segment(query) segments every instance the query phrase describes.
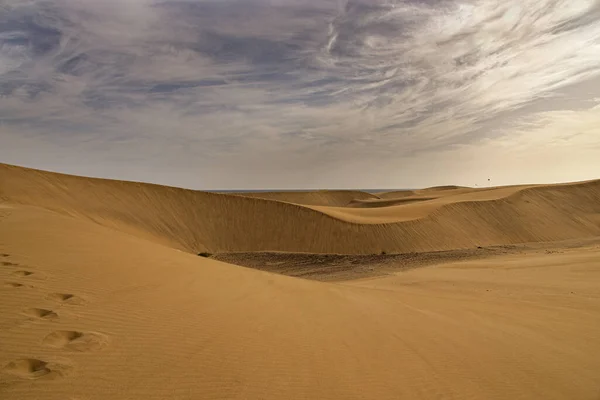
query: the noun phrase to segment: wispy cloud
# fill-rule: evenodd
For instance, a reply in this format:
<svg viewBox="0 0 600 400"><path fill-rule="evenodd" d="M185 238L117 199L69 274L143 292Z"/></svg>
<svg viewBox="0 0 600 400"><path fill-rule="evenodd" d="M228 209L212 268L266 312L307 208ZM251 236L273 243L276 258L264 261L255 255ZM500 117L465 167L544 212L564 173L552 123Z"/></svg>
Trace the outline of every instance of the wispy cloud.
<svg viewBox="0 0 600 400"><path fill-rule="evenodd" d="M0 11L0 160L83 173L155 181L190 186L309 186L327 177L336 187L343 172L363 176L354 186L371 186L374 177L359 172L377 165L397 165L396 159L413 160L460 146L476 147L488 139L527 143L527 132L555 141L544 133L544 107L557 111L562 92L580 82L595 82L600 75L600 2L594 0L484 1L457 0L419 1L213 0L135 0L98 2L90 0L3 1ZM600 140L588 124L581 134L594 143ZM398 176L387 184L405 186L406 177ZM583 92L575 95L585 101L598 96ZM197 169L212 177L197 181ZM43 152L55 154L57 158L39 157ZM537 114L526 118L533 103ZM457 171L442 178L457 180Z"/></svg>

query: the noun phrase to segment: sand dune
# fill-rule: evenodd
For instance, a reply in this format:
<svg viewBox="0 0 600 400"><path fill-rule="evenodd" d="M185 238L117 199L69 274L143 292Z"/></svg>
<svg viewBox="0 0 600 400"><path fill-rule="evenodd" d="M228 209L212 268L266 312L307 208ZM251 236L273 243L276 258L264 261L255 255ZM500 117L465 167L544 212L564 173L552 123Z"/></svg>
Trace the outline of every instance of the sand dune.
<svg viewBox="0 0 600 400"><path fill-rule="evenodd" d="M430 197L410 197L403 198L381 199L368 199L364 200L360 199L353 199L349 204L348 202L347 207L358 208L371 208L388 207L398 205L405 205L411 203L415 203L423 201L432 200L436 198Z"/></svg>
<svg viewBox="0 0 600 400"><path fill-rule="evenodd" d="M85 178L33 170L0 164L0 198L12 203L41 207L67 215L81 217L109 227L189 252L278 251L324 253L363 254L445 250L514 243L561 240L600 235L598 216L600 212L600 181L560 185L505 187L480 190L460 189L460 194L443 196L429 200L385 207L367 208L312 206L259 198L201 192L147 184Z"/></svg>
<svg viewBox="0 0 600 400"><path fill-rule="evenodd" d="M416 190L396 190L398 191L379 192L374 194L379 198L382 199L391 199L407 197L415 195Z"/></svg>
<svg viewBox="0 0 600 400"><path fill-rule="evenodd" d="M402 190L383 192L375 193L381 199L399 199L407 197L431 197L435 198L440 197L465 193L473 191L485 190L486 189L481 189L466 187L447 185L449 186L441 186L410 190Z"/></svg>
<svg viewBox="0 0 600 400"><path fill-rule="evenodd" d="M436 186L418 190L425 193L430 192L451 191L455 191L461 189L469 189L471 188L461 186L451 185L445 185L441 186Z"/></svg>
<svg viewBox="0 0 600 400"><path fill-rule="evenodd" d="M164 187L151 197L153 186L55 177L49 174L29 176L32 187L13 196L2 179L3 196L57 208L60 212L5 201L0 218L0 280L23 285L0 287L0 398L5 399L336 399L548 399L583 400L596 398L600 390L600 276L597 271L600 248L597 244L553 254L510 255L483 261L456 262L382 278L337 284L308 281L235 266L185 253L140 236L114 230L126 225L140 230L149 214L122 214L123 226L113 222L126 203L122 196L140 201L133 209L164 211L155 201L169 201L168 206L190 205L195 194ZM557 196L594 197L594 184L555 188ZM298 209L271 201L272 208ZM525 199L548 196L534 191ZM43 193L44 199L33 198L35 189ZM73 186L89 190L78 195ZM180 204L169 194L183 197Z"/></svg>
<svg viewBox="0 0 600 400"><path fill-rule="evenodd" d="M380 199L375 195L361 191L343 190L321 190L317 191L298 191L276 192L240 193L226 193L233 194L251 198L259 198L280 201L305 205L330 206L345 206L354 200L359 200Z"/></svg>

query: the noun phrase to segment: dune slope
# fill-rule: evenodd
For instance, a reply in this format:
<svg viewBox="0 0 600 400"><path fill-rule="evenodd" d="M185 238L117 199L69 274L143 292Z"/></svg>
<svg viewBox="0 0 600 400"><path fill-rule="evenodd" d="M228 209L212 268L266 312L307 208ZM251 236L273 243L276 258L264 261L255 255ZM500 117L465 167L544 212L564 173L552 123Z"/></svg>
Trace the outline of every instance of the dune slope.
<svg viewBox="0 0 600 400"><path fill-rule="evenodd" d="M344 207L354 200L375 200L379 198L375 195L361 191L345 190L318 190L314 191L297 191L279 192L275 191L271 192L235 193L227 193L252 198L258 198L281 201L305 205L330 206L335 206Z"/></svg>
<svg viewBox="0 0 600 400"><path fill-rule="evenodd" d="M443 197L428 201L376 208L361 208L310 206L264 199L202 192L148 184L78 177L4 165L0 165L0 199L7 203L37 206L69 215L83 217L94 222L190 252L269 251L362 254L444 250L486 245L559 240L600 235L600 181L560 185L501 188Z"/></svg>
<svg viewBox="0 0 600 400"><path fill-rule="evenodd" d="M396 277L345 284L325 284L265 273L205 259L98 225L85 218L62 215L36 207L4 204L0 210L0 398L5 399L262 399L425 399L499 399L582 400L596 397L600 367L600 286L597 261L600 249L591 248L581 252L451 265L414 271Z"/></svg>

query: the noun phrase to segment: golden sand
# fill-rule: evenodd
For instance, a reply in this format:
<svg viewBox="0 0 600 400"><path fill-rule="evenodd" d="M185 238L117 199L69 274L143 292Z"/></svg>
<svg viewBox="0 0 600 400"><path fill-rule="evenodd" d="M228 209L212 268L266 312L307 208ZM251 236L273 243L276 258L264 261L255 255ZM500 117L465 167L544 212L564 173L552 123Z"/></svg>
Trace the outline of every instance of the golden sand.
<svg viewBox="0 0 600 400"><path fill-rule="evenodd" d="M144 184L67 176L0 164L0 399L524 399L597 400L600 393L600 239L600 182L482 189L442 188L411 192L407 196L327 192L252 196L209 193ZM242 267L195 255L204 251L212 253L245 252L248 258L266 256L265 263L286 263L285 252L346 253L345 263L361 263L372 271L370 278L343 280L331 270L334 282L319 282ZM407 258L389 253L434 252L448 249L443 258L425 258L427 267L406 269L398 264ZM327 256L306 253L308 270ZM469 255L497 245L486 257ZM415 201L389 203L385 201L411 198ZM266 251L284 252L270 259ZM539 247L519 243L548 242Z"/></svg>

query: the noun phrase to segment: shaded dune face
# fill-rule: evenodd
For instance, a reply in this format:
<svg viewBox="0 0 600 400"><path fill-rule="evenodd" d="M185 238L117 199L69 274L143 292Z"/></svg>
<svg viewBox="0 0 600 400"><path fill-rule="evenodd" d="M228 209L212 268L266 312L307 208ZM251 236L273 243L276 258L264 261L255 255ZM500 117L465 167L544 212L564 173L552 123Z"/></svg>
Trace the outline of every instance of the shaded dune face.
<svg viewBox="0 0 600 400"><path fill-rule="evenodd" d="M472 189L449 187L433 188L402 197L402 201L386 205L385 201L368 194L353 202L346 193L318 193L322 204L329 195L331 204L338 204L341 198L353 207L315 205L286 202L284 194L261 194L262 198L227 194L209 193L148 184L85 178L45 172L0 164L0 195L7 201L46 208L66 214L80 216L105 226L131 233L189 252L278 251L324 253L361 254L446 250L458 248L542 241L551 241L600 235L600 180L574 184ZM289 200L299 200L296 194L289 194ZM379 203L384 202L384 207L367 207Z"/></svg>
<svg viewBox="0 0 600 400"><path fill-rule="evenodd" d="M359 199L353 199L346 207L363 208L372 208L387 207L431 200L436 199L432 197L411 197L409 198L402 198L380 199L369 199L365 200Z"/></svg>
<svg viewBox="0 0 600 400"><path fill-rule="evenodd" d="M355 200L376 200L380 198L373 194L360 191L346 190L320 190L316 191L300 191L278 192L228 193L235 194L245 197L266 199L298 204L309 206L334 206L342 207Z"/></svg>

